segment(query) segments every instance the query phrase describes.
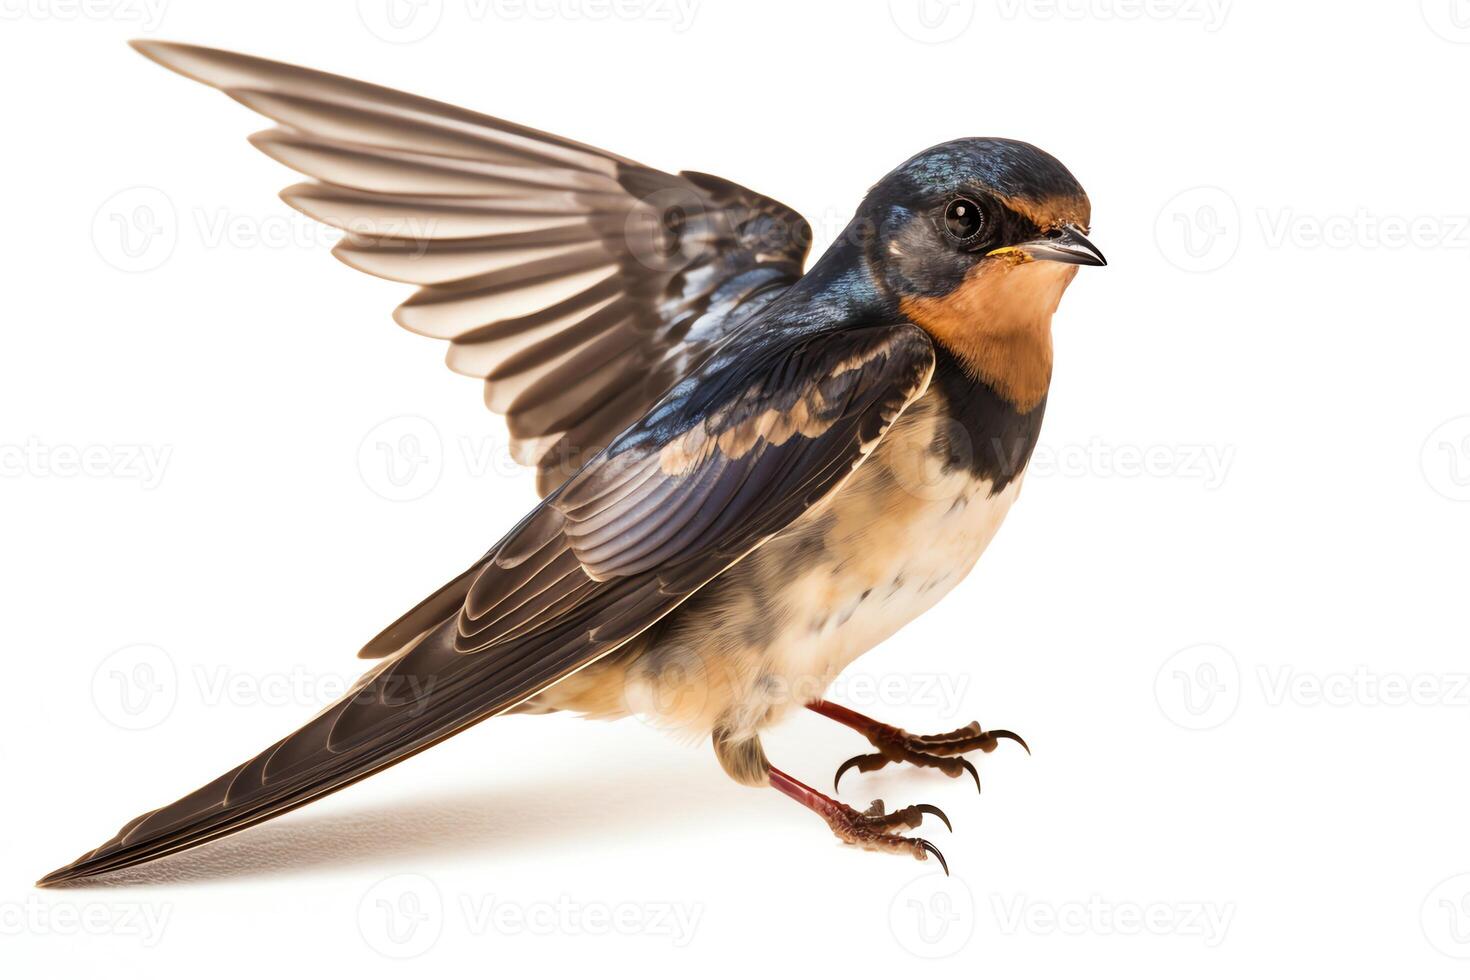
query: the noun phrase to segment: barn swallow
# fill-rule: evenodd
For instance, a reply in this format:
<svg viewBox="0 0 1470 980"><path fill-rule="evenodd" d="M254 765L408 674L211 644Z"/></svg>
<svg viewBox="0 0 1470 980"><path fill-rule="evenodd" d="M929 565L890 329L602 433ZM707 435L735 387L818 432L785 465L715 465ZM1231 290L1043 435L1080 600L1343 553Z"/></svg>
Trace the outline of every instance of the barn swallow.
<svg viewBox="0 0 1470 980"><path fill-rule="evenodd" d="M1079 267L1107 264L1089 240L1090 201L1070 171L1040 148L1008 139L961 138L918 153L873 186L838 239L805 274L810 228L792 209L725 179L697 172L666 173L565 138L371 84L219 50L143 40L133 46L159 64L214 87L279 124L251 138L264 153L313 179L284 190L286 203L345 232L333 254L355 269L420 287L394 314L408 330L449 341L448 367L483 380L487 407L506 416L517 460L535 467L542 501L484 555L373 638L359 654L377 661L347 694L295 732L184 798L128 822L113 839L41 880L44 885L112 872L227 835L334 792L488 718L505 713L569 711L600 719L643 713L678 731L710 738L721 766L741 784L774 788L820 815L843 842L944 862L931 842L904 834L940 811L930 805L854 810L770 764L759 735L794 710L807 707L864 735L877 751L848 761L837 774L904 762L979 779L965 752L987 752L1015 734L973 725L937 736L915 736L821 698L839 671L947 594L971 570L1015 500L1039 432L1052 372L1051 316Z"/></svg>

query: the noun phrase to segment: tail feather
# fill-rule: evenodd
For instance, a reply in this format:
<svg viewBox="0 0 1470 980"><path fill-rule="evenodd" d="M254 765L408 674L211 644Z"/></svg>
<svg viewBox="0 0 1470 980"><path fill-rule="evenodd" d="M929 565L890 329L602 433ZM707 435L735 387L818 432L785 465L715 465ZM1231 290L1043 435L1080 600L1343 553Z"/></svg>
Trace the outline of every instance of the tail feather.
<svg viewBox="0 0 1470 980"><path fill-rule="evenodd" d="M347 694L294 733L174 803L134 818L105 844L39 879L38 885L51 885L129 867L230 834L321 798L392 765L484 719L512 707L524 694L513 685L498 684L487 660L454 653L455 620L450 617L402 657L377 665Z"/></svg>
<svg viewBox="0 0 1470 980"><path fill-rule="evenodd" d="M42 877L36 884L47 886L123 869L239 831L327 795L394 764L501 710L499 703L471 705L465 697L438 700L425 696L417 703L389 699L390 689L382 685L383 667L371 671L352 691L291 735L172 804L144 813L125 824L113 838L67 865ZM330 733L346 708L366 700L391 705L400 723L338 749L330 745ZM453 624L451 619L427 639L424 646L452 647ZM290 765L276 765L288 757Z"/></svg>
<svg viewBox="0 0 1470 980"><path fill-rule="evenodd" d="M458 650L458 615L448 617L401 654L377 663L347 695L262 753L174 803L134 819L105 844L39 880L40 885L51 885L129 867L227 835L316 800L392 765L487 718L510 710L569 674L618 648L677 604L684 595L664 592L652 574L608 583L598 595L513 642L470 654ZM483 575L500 571L490 564Z"/></svg>

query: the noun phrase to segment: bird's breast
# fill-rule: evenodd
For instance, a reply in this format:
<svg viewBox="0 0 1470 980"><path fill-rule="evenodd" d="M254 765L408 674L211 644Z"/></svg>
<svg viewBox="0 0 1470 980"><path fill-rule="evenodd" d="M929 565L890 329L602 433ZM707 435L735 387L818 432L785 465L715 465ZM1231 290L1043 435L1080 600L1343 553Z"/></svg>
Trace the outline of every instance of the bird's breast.
<svg viewBox="0 0 1470 980"><path fill-rule="evenodd" d="M769 569L785 568L786 583L778 592L785 628L770 655L794 675L823 686L852 660L934 605L969 573L990 542L1020 491L1020 472L997 488L995 479L979 473L954 451L958 428L937 399L925 399L903 416L869 459L829 503L757 553Z"/></svg>
<svg viewBox="0 0 1470 980"><path fill-rule="evenodd" d="M1016 451L978 444L976 419L955 415L955 401L934 387L904 412L866 460L834 495L699 591L621 657L601 663L548 691L544 703L605 716L634 711L671 728L702 735L717 727L735 739L753 734L789 711L822 696L841 670L939 601L968 574L990 542L1019 493L1030 444Z"/></svg>

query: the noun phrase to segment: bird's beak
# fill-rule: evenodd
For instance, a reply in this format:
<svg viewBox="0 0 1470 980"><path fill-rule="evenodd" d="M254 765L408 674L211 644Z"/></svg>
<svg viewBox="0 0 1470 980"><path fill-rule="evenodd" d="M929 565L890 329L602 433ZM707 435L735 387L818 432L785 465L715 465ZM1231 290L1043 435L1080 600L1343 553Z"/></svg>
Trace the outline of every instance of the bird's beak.
<svg viewBox="0 0 1470 980"><path fill-rule="evenodd" d="M1100 251L1077 227L1065 226L1032 241L992 251L990 255L1011 251L1019 252L1034 260L1045 260L1085 266L1107 266L1107 261Z"/></svg>

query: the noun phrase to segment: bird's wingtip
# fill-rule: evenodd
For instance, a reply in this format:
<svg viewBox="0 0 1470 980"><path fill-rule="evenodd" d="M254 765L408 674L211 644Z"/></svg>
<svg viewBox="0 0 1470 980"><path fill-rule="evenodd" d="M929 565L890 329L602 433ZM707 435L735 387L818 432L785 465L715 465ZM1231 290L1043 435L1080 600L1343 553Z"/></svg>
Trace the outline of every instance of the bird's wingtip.
<svg viewBox="0 0 1470 980"><path fill-rule="evenodd" d="M53 887L73 879L75 877L73 864L68 864L44 875L35 881L35 887L40 888Z"/></svg>
<svg viewBox="0 0 1470 980"><path fill-rule="evenodd" d="M35 887L46 888L75 882L79 879L86 878L96 873L94 862L102 848L87 852L74 860L40 877L35 883Z"/></svg>
<svg viewBox="0 0 1470 980"><path fill-rule="evenodd" d="M184 73L179 65L179 54L187 50L188 46L176 43L135 37L127 42L129 47L151 61L174 72Z"/></svg>
<svg viewBox="0 0 1470 980"><path fill-rule="evenodd" d="M128 45L140 54L159 65L189 79L221 89L231 76L229 71L238 64L252 59L225 50L178 42L139 38L128 40Z"/></svg>
<svg viewBox="0 0 1470 980"><path fill-rule="evenodd" d="M131 48L146 57L164 64L163 55L168 48L172 46L172 42L164 42L149 38L133 38L126 42Z"/></svg>

